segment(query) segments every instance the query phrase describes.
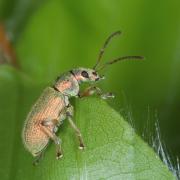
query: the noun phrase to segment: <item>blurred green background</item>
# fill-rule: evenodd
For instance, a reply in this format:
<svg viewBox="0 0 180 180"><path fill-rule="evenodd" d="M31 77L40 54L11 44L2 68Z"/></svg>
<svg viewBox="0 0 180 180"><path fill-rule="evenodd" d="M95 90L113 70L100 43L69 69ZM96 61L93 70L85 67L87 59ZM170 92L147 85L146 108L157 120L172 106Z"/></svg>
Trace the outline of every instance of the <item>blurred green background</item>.
<svg viewBox="0 0 180 180"><path fill-rule="evenodd" d="M180 133L179 129L180 125L180 112L179 114L180 101L180 1L176 0L153 0L149 1L139 0L93 0L89 1L79 0L76 1L70 0L0 0L0 19L5 25L8 35L14 46L18 61L23 72L34 81L39 83L44 87L49 84L53 83L55 78L63 72L76 67L91 67L95 64L98 53L104 41L109 34L117 30L121 30L123 35L115 39L106 50L103 62L121 55L142 55L147 59L143 62L133 61L122 62L112 66L103 73L106 75L106 80L99 85L105 90L115 92L116 98L109 102L116 110L126 115L130 112L135 126L139 134L143 133L147 123L153 126L157 117L159 122L163 141L174 156L176 155L180 156Z"/></svg>

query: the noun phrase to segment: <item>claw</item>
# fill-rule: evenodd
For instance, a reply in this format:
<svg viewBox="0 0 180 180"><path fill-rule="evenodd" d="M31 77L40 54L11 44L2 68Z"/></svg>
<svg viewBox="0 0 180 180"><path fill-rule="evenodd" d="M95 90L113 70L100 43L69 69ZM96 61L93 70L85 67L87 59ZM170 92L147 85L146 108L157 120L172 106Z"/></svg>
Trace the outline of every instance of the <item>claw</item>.
<svg viewBox="0 0 180 180"><path fill-rule="evenodd" d="M56 158L57 160L62 158L63 156L63 154L59 152L56 154Z"/></svg>
<svg viewBox="0 0 180 180"><path fill-rule="evenodd" d="M113 98L115 97L113 93L109 92L111 93L106 93L101 95L101 97L102 99Z"/></svg>
<svg viewBox="0 0 180 180"><path fill-rule="evenodd" d="M40 162L36 160L34 161L33 162L33 166L37 166L39 163Z"/></svg>
<svg viewBox="0 0 180 180"><path fill-rule="evenodd" d="M85 148L84 144L80 144L79 148L80 150L84 150Z"/></svg>

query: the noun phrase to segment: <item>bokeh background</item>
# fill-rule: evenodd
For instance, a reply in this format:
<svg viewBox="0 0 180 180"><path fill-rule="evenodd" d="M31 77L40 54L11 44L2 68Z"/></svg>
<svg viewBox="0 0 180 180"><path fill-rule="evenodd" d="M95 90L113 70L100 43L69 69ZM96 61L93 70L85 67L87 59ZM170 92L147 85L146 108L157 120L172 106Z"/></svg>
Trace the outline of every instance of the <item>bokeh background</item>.
<svg viewBox="0 0 180 180"><path fill-rule="evenodd" d="M122 55L141 55L145 57L145 61L128 61L116 64L108 68L104 73L106 76L106 81L100 83L100 87L107 91L115 92L116 98L109 102L115 109L132 120L137 132L142 135L146 130L148 126L154 127L154 122L158 119L163 141L173 156L180 156L180 114L179 110L180 104L180 2L177 0L153 0L149 1L139 0L93 0L89 1L79 0L75 1L69 0L0 0L0 21L4 26L9 39L12 43L20 69L24 74L35 82L39 83L44 87L49 84L52 84L55 78L63 72L76 67L91 67L95 64L98 53L104 41L109 34L117 30L123 31L122 37L115 38L107 49L103 58L103 62Z"/></svg>

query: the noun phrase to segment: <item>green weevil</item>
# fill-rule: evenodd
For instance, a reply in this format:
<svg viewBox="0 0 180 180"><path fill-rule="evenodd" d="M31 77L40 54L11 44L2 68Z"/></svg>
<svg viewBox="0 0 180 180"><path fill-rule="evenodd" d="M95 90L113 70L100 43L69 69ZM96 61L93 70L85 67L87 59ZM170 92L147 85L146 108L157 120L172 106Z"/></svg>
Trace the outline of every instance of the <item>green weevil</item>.
<svg viewBox="0 0 180 180"><path fill-rule="evenodd" d="M95 65L92 69L86 68L76 68L69 71L65 73L58 77L53 86L45 88L39 99L36 102L29 113L25 122L22 133L22 137L25 148L35 157L36 157L34 163L38 163L40 159L50 140L51 139L56 146L56 158L58 159L62 157L61 139L56 136L56 132L58 131L58 127L60 126L64 119L68 120L72 128L74 129L80 144L79 147L80 149L84 149L85 145L80 131L77 127L73 121L73 107L70 103L69 99L72 97L78 97L80 98L89 96L95 93L102 98L105 99L114 97L113 93L103 93L101 89L96 86L92 85L87 88L84 91L80 92L80 84L84 82L89 82L93 83L104 79L104 76L99 76L99 71L103 69L109 65L117 62L122 60L131 59L143 59L143 56L125 56L117 58L113 60L109 61L102 65L100 65L100 61L104 53L105 49L112 38L122 33L119 31L113 33L107 38L100 51L97 61Z"/></svg>

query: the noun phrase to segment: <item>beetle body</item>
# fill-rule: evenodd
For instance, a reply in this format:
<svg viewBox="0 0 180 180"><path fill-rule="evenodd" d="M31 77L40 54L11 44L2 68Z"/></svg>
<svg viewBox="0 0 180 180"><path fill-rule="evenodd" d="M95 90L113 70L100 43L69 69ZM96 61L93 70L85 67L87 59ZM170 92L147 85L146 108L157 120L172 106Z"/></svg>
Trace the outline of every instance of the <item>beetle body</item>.
<svg viewBox="0 0 180 180"><path fill-rule="evenodd" d="M79 84L84 81L94 81L99 78L97 74L93 75L94 70L82 68L77 68L79 69L74 69L58 77L53 87L48 87L45 89L40 97L34 105L31 110L27 117L24 127L22 135L23 141L26 149L35 157L40 155L42 151L46 148L51 137L47 132L43 130L42 126L46 126L50 132L50 133L55 134L59 126L66 117L67 112L73 115L72 108L69 103L69 98L74 96L78 96L79 92ZM70 112L67 111L68 108L71 107ZM85 77L82 76L83 72ZM45 121L45 125L43 124Z"/></svg>
<svg viewBox="0 0 180 180"><path fill-rule="evenodd" d="M65 100L65 96L61 93L56 91L52 88L51 87L47 87L42 94L35 104L32 108L28 116L24 127L23 134L23 140L24 144L27 149L33 156L37 156L47 145L49 141L49 139L48 135L44 133L41 129L41 124L44 120L49 119L57 119L59 123L59 125L64 118L62 113L62 115L63 116L59 117L63 111L64 107L69 103ZM54 132L55 134L56 130L56 127L52 125L50 126L49 127L50 131Z"/></svg>
<svg viewBox="0 0 180 180"><path fill-rule="evenodd" d="M80 130L78 129L73 121L73 108L69 101L71 97L77 97L81 98L84 97L89 96L95 93L99 96L104 99L114 97L111 93L103 93L100 88L91 85L86 89L80 93L80 84L84 82L94 82L102 80L104 78L100 76L98 71L102 70L107 66L121 60L128 59L142 59L142 56L126 56L118 58L108 62L101 66L100 64L100 60L109 41L116 35L121 33L118 31L109 36L105 42L103 47L100 52L97 62L92 69L86 68L77 68L69 71L65 73L58 77L53 86L45 88L45 89L40 97L36 102L29 113L25 122L24 127L22 133L22 138L26 149L36 158L35 163L37 163L42 155L42 153L47 146L50 139L53 140L56 146L56 158L58 159L62 157L61 142L60 138L55 135L60 125L64 119L67 119L71 126L74 130L78 138L79 142L79 148L83 150L85 146L83 140Z"/></svg>

